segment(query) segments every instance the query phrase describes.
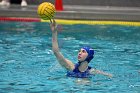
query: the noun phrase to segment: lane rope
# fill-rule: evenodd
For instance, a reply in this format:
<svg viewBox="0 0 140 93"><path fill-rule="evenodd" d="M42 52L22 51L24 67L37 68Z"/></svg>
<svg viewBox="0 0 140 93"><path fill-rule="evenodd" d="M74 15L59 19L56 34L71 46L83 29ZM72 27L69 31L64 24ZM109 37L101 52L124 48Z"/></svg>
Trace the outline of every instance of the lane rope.
<svg viewBox="0 0 140 93"><path fill-rule="evenodd" d="M9 21L22 22L40 22L40 19L38 18L24 18L12 17L0 17L0 21Z"/></svg>
<svg viewBox="0 0 140 93"><path fill-rule="evenodd" d="M87 20L70 20L56 19L56 22L59 24L72 25L76 24L80 24L95 25L118 25L133 26L140 26L140 22L136 22L124 21L101 21ZM8 21L23 22L51 22L48 20L43 20L39 18L28 18L14 17L0 17L0 21Z"/></svg>

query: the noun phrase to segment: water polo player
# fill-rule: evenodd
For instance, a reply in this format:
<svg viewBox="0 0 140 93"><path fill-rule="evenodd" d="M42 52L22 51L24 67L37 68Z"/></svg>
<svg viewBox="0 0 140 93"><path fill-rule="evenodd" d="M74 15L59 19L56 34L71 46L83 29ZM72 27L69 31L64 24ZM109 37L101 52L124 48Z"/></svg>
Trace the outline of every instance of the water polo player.
<svg viewBox="0 0 140 93"><path fill-rule="evenodd" d="M53 19L52 23L50 25L52 32L52 48L55 55L57 59L61 66L67 69L67 76L71 77L84 78L91 77L94 73L94 75L97 74L102 74L107 76L112 77L112 75L108 73L106 73L102 71L95 69L89 66L88 67L89 62L93 59L94 55L94 50L92 48L88 47L83 47L79 50L78 57L78 62L79 63L75 64L69 60L64 57L59 50L57 38L57 36L56 23L54 19Z"/></svg>

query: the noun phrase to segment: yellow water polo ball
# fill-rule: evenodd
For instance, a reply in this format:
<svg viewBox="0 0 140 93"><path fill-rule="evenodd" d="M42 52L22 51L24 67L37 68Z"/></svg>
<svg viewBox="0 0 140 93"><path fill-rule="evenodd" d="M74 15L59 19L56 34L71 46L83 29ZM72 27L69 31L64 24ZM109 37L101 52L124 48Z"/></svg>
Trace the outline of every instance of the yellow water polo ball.
<svg viewBox="0 0 140 93"><path fill-rule="evenodd" d="M41 3L38 7L38 8L37 12L40 17L45 20L49 20L53 18L55 14L55 9L54 5L48 2L45 2Z"/></svg>

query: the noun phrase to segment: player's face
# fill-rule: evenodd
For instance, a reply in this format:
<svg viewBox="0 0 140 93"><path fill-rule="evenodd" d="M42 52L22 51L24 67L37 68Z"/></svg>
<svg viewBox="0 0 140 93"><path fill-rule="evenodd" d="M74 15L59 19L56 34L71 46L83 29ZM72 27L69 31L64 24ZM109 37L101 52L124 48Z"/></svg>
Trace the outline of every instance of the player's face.
<svg viewBox="0 0 140 93"><path fill-rule="evenodd" d="M83 61L87 58L88 54L85 49L83 49L81 48L78 53L78 59L79 63L81 61Z"/></svg>

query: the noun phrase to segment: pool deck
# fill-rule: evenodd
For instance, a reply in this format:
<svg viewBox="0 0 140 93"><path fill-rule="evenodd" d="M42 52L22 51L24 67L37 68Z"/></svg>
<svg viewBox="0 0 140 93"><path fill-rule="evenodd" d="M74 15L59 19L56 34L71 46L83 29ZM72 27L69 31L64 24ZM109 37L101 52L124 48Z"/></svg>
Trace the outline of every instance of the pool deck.
<svg viewBox="0 0 140 93"><path fill-rule="evenodd" d="M72 5L64 5L64 10L62 11L57 11L55 17L57 19L64 19L81 20L105 20L122 21L135 21L139 22L140 20L140 7L121 7L105 6L88 6ZM34 18L39 18L39 16L37 14L37 5L29 5L26 7L22 7L19 5L12 5L9 7L0 6L0 17L17 17Z"/></svg>

